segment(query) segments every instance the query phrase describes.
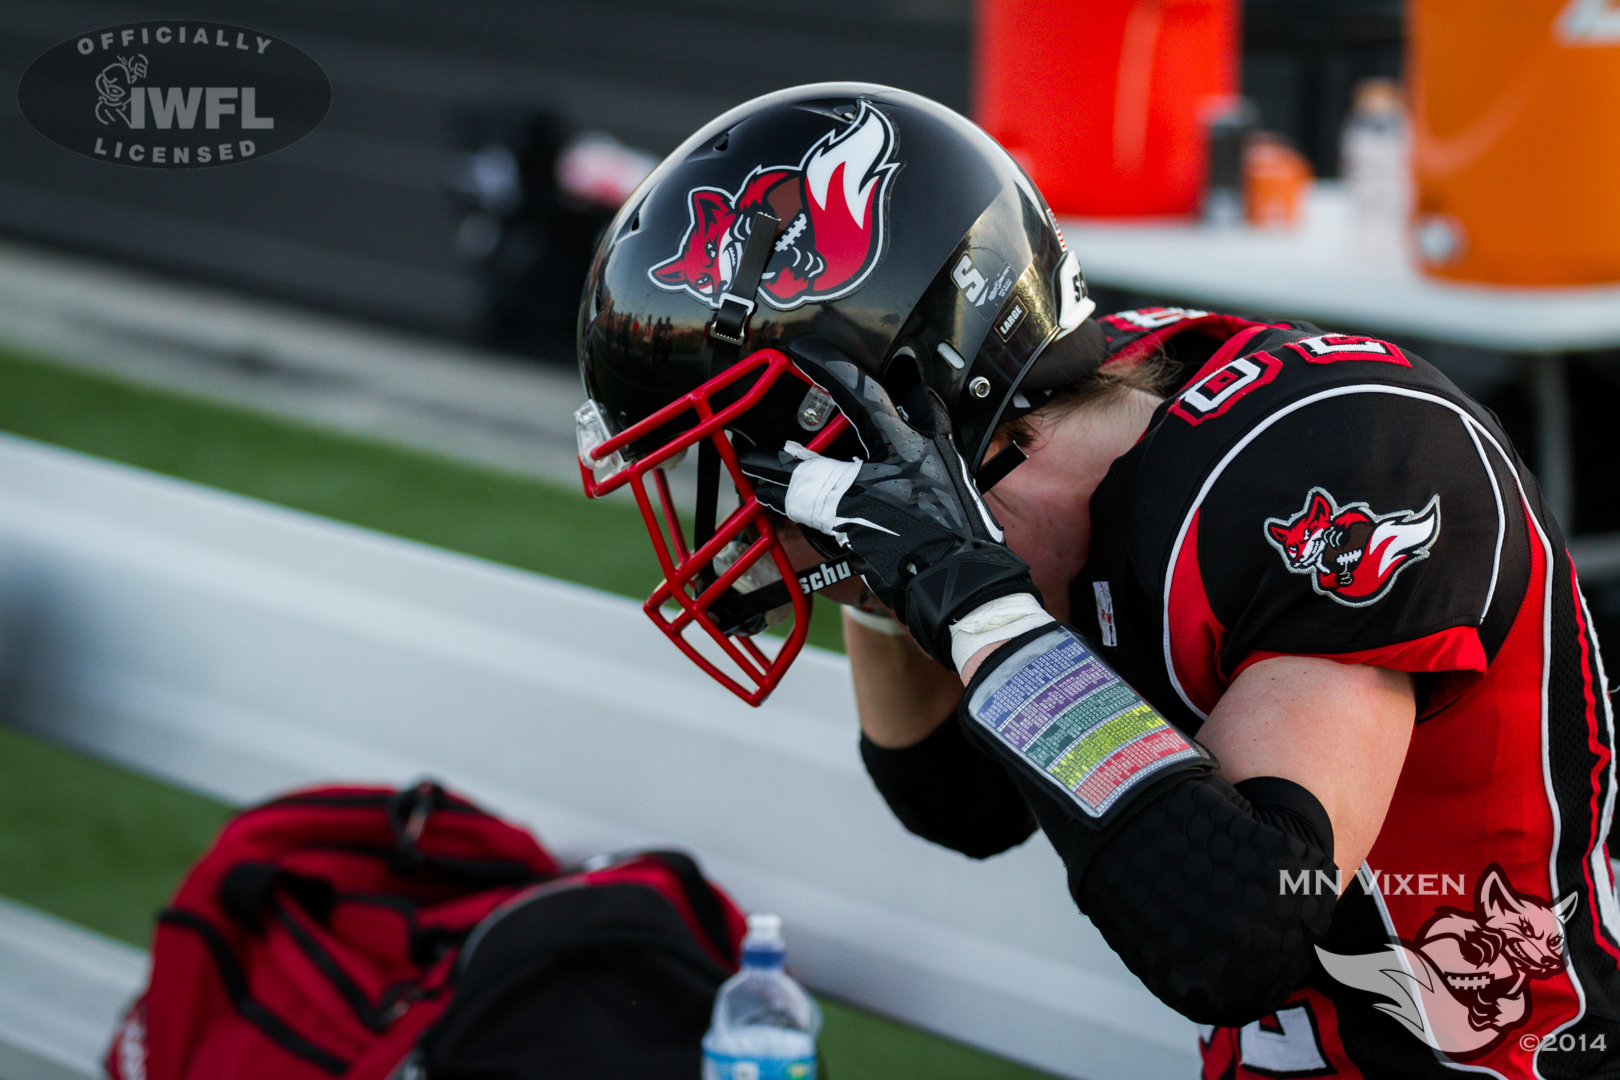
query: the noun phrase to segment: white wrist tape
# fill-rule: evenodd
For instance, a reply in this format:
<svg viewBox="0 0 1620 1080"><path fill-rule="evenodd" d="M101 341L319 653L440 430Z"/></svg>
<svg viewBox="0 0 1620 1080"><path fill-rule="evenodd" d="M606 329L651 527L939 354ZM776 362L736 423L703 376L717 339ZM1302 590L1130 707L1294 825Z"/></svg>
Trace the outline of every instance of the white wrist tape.
<svg viewBox="0 0 1620 1080"><path fill-rule="evenodd" d="M973 655L987 645L1011 639L1027 632L1057 622L1041 606L1031 593L1019 593L990 600L950 626L952 661L958 672Z"/></svg>
<svg viewBox="0 0 1620 1080"><path fill-rule="evenodd" d="M811 451L796 442L789 441L784 448L788 454L802 462L793 470L784 499L784 513L792 520L832 536L847 545L847 539L841 529L844 525L859 524L880 532L897 535L894 531L863 518L847 518L839 515L838 506L858 476L862 463L859 459L847 462L826 458Z"/></svg>
<svg viewBox="0 0 1620 1080"><path fill-rule="evenodd" d="M903 636L908 633L907 629L893 617L874 612L869 612L851 605L844 605L844 612L851 620L871 630L889 636Z"/></svg>

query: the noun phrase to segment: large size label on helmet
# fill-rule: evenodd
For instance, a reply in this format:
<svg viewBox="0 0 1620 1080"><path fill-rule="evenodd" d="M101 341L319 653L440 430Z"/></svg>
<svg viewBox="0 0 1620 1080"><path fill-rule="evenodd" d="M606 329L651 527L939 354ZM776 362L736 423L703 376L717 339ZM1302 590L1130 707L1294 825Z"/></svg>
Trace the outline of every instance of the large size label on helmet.
<svg viewBox="0 0 1620 1080"><path fill-rule="evenodd" d="M893 160L896 136L883 113L863 100L852 119L813 142L797 166L754 166L735 193L712 187L697 187L688 193L689 225L672 257L648 270L651 280L662 289L685 292L717 309L737 270L753 215L763 210L783 224L757 296L775 308L788 311L807 302L831 300L859 289L882 255L888 187L900 163Z"/></svg>

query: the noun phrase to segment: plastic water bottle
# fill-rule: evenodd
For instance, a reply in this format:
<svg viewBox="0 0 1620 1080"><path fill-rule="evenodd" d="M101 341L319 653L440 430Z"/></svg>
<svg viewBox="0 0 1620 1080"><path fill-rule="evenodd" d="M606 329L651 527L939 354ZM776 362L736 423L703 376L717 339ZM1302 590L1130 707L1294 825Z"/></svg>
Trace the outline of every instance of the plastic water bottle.
<svg viewBox="0 0 1620 1080"><path fill-rule="evenodd" d="M1353 251L1361 261L1394 265L1404 261L1405 237L1411 198L1409 173L1410 135L1398 84L1386 79L1366 79L1357 85L1353 108L1344 127L1341 145L1341 170L1348 192L1351 209Z"/></svg>
<svg viewBox="0 0 1620 1080"><path fill-rule="evenodd" d="M779 916L762 914L748 916L748 932L743 943L742 970L726 982L718 992L710 1028L703 1041L703 1080L814 1080L816 1073L815 1041L823 1020L815 1000L784 971L784 947Z"/></svg>

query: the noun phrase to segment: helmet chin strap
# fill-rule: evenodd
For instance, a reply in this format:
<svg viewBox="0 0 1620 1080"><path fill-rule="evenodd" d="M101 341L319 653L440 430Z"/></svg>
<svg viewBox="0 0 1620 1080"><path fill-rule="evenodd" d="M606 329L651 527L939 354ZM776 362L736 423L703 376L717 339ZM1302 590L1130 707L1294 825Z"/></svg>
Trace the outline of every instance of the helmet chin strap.
<svg viewBox="0 0 1620 1080"><path fill-rule="evenodd" d="M711 377L735 365L747 336L747 323L757 305L757 294L781 223L766 212L757 212L750 221L749 235L730 287L723 294L715 315L706 329L711 342ZM768 624L768 613L793 602L785 582L777 581L748 593L730 592L711 606L711 612L724 623L725 633L750 634L762 632ZM714 533L721 462L712 441L705 440L699 444L697 504L694 525L694 550L703 546ZM847 579L853 574L848 556L838 556L796 575L801 589L808 595ZM700 581L712 582L716 576L711 565L699 574Z"/></svg>
<svg viewBox="0 0 1620 1080"><path fill-rule="evenodd" d="M840 557L821 563L811 569L796 573L801 588L808 593L814 593L852 577L852 569L848 555Z"/></svg>
<svg viewBox="0 0 1620 1080"><path fill-rule="evenodd" d="M747 324L756 306L757 293L780 226L779 220L765 212L756 212L750 220L750 231L730 286L721 296L716 312L707 329L711 344L710 377L732 366L739 359L740 350L746 339Z"/></svg>
<svg viewBox="0 0 1620 1080"><path fill-rule="evenodd" d="M973 479L981 495L987 492L1004 478L1014 469L1028 459L1028 455L1014 441L1009 441L1006 446L995 455L978 470Z"/></svg>
<svg viewBox="0 0 1620 1080"><path fill-rule="evenodd" d="M781 225L778 219L762 210L750 218L749 234L729 288L722 295L715 314L706 330L711 343L711 378L736 364L747 337L748 322L757 305L757 294ZM765 630L769 612L794 602L785 583L779 581L745 594L730 590L709 609L722 622L725 633L751 635ZM704 546L715 532L721 462L713 442L705 438L698 446L698 482L693 551ZM849 578L852 571L847 557L838 557L797 575L801 589L808 594ZM717 578L712 564L701 570L698 581L708 584Z"/></svg>
<svg viewBox="0 0 1620 1080"><path fill-rule="evenodd" d="M792 603L786 584L780 580L747 593L738 593L733 590L712 605L710 609L727 633L750 634L762 632L767 626L766 614ZM854 574L848 556L839 556L796 574L800 588L808 595L849 579Z"/></svg>
<svg viewBox="0 0 1620 1080"><path fill-rule="evenodd" d="M747 324L756 306L756 297L780 224L776 218L765 212L757 212L750 221L750 231L730 287L722 294L717 310L707 329L711 344L710 377L716 375L736 364L747 333ZM721 462L713 443L706 438L698 445L698 485L694 524L694 552L708 542L715 530ZM711 567L705 567L699 579L706 584L716 579Z"/></svg>

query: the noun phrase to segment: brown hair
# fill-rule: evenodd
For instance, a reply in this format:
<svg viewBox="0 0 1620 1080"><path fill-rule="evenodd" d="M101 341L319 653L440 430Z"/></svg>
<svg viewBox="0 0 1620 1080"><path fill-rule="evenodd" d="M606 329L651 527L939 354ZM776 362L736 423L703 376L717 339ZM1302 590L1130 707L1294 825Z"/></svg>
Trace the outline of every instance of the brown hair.
<svg viewBox="0 0 1620 1080"><path fill-rule="evenodd" d="M1112 359L1074 384L1054 390L1047 402L1031 413L1002 423L995 429L997 435L1027 449L1037 436L1031 419L1037 415L1053 419L1060 419L1090 405L1118 400L1134 390L1156 397L1165 397L1176 385L1179 367L1162 348L1143 359Z"/></svg>

